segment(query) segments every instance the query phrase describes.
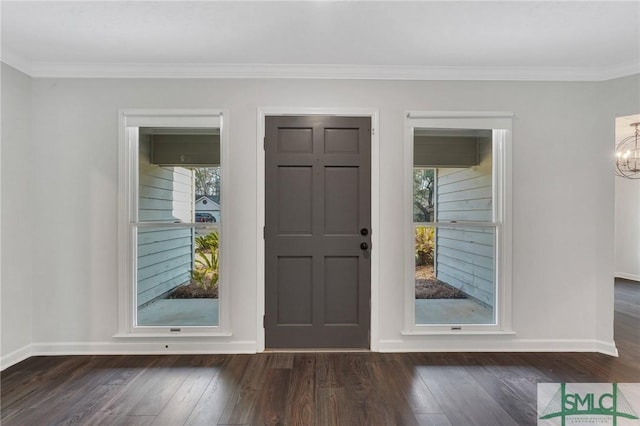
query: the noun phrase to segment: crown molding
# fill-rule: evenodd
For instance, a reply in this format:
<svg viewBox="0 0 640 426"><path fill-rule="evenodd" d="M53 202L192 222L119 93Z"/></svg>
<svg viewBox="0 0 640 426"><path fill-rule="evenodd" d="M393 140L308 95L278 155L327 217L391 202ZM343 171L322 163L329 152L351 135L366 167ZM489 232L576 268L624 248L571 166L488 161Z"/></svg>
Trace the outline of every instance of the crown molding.
<svg viewBox="0 0 640 426"><path fill-rule="evenodd" d="M344 65L266 64L158 63L80 63L30 62L3 48L2 61L35 78L208 78L231 79L243 78L276 79L341 79L364 80L434 80L449 81L453 80L472 81L603 81L640 73L640 63L630 63L604 68L554 67L446 67L367 65Z"/></svg>
<svg viewBox="0 0 640 426"><path fill-rule="evenodd" d="M30 76L32 76L31 66L30 62L10 49L2 46L0 50L0 54L2 62Z"/></svg>

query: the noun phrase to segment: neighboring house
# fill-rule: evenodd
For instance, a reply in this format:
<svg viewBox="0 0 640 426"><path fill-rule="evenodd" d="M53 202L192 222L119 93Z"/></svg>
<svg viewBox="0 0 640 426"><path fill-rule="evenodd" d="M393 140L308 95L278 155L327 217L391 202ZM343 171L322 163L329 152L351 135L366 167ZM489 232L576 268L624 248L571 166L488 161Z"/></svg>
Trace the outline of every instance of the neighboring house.
<svg viewBox="0 0 640 426"><path fill-rule="evenodd" d="M195 195L195 212L198 213L204 212L211 213L214 217L216 222L220 223L220 205L218 201L216 201L217 197L208 195Z"/></svg>

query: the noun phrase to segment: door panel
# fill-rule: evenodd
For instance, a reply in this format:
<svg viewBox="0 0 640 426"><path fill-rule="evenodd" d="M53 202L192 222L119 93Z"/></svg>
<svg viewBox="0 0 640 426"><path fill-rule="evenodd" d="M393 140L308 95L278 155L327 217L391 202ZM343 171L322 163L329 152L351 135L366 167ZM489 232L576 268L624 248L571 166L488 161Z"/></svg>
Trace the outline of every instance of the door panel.
<svg viewBox="0 0 640 426"><path fill-rule="evenodd" d="M327 256L324 263L325 267L325 324L348 324L355 325L358 321L358 272L359 261L358 257L346 257Z"/></svg>
<svg viewBox="0 0 640 426"><path fill-rule="evenodd" d="M306 116L302 117L267 117L265 121L266 196L265 259L266 286L265 291L265 342L267 348L369 348L370 310L370 220L371 186L370 182L371 134L370 118L355 117ZM367 228L366 236L359 233L362 228Z"/></svg>
<svg viewBox="0 0 640 426"><path fill-rule="evenodd" d="M278 167L277 185L279 189L277 203L279 207L278 212L277 230L280 235L287 234L312 234L312 168L308 166L306 167Z"/></svg>
<svg viewBox="0 0 640 426"><path fill-rule="evenodd" d="M355 167L325 167L324 204L325 234L333 234L352 235L357 234L360 220L359 207L359 168Z"/></svg>
<svg viewBox="0 0 640 426"><path fill-rule="evenodd" d="M312 259L310 256L304 257L293 257L283 256L278 258L278 263L277 267L278 275L278 298L280 302L278 305L278 323L290 325L312 325Z"/></svg>

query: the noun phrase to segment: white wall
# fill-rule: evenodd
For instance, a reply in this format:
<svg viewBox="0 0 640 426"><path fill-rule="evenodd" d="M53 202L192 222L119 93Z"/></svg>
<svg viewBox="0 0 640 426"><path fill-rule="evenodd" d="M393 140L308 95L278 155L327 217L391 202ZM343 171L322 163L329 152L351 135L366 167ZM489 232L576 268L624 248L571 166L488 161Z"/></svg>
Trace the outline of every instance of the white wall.
<svg viewBox="0 0 640 426"><path fill-rule="evenodd" d="M615 273L617 277L625 278L640 281L640 179L628 179L616 176L615 183ZM631 124L640 122L640 114L616 118L616 142L628 137L632 137L635 132Z"/></svg>
<svg viewBox="0 0 640 426"><path fill-rule="evenodd" d="M629 94L621 102L615 95L617 84L623 84L631 94L640 92L639 76L620 83L351 81L347 80L223 80L37 79L33 81L32 140L37 149L32 152L30 168L15 170L15 182L30 177L34 188L56 188L56 191L40 191L44 204L58 206L47 213L47 221L36 221L31 228L39 243L29 251L40 263L30 280L34 288L34 343L39 352L99 351L156 349L161 346L153 341L140 347L111 338L117 330L117 108L228 108L230 129L229 196L225 197L231 212L224 224L230 237L224 249L231 262L227 274L231 292L231 324L233 336L224 341L232 346L205 346L214 350L226 347L251 351L257 339L256 296L256 188L256 107L379 107L380 165L380 222L385 225L379 231L381 264L379 269L380 291L379 340L373 345L381 350L613 350L613 220L613 175L608 117L616 110L629 108ZM404 112L408 110L497 110L514 112L513 139L513 321L516 336L403 336L403 271L402 186ZM205 350L201 341L173 344L171 350ZM59 203L59 193L69 194L67 203ZM611 110L603 110L603 97Z"/></svg>
<svg viewBox="0 0 640 426"><path fill-rule="evenodd" d="M605 166L610 178L600 180L594 188L594 200L607 210L597 209L601 213L607 213L603 216L594 214L595 218L599 221L598 236L615 237L615 230L615 183L616 177L612 174L615 167L615 134L616 118L636 114L640 111L640 74L629 77L616 79L598 84L598 97L599 119L597 123L588 123L603 143L601 147L601 154L609 160ZM598 317L597 324L599 333L605 333L604 328L613 316L613 311L606 308L614 300L613 289L613 276L615 272L615 238L613 246L599 244L594 247L596 257L603 260L598 264L599 282L599 293L602 300L597 313ZM593 170L600 175L604 172L598 168ZM614 270L610 271L606 266L613 265ZM595 200L597 193L599 199Z"/></svg>
<svg viewBox="0 0 640 426"><path fill-rule="evenodd" d="M33 166L30 160L32 149L30 142L31 110L31 78L2 63L1 76L2 110L1 118L2 122L1 195L1 254L1 346L2 366L15 362L28 355L28 347L32 340L32 288L34 284L32 270L38 268L38 259L32 254L39 235L32 233L31 221L36 220L43 220L48 213L42 210L34 211L33 204L34 195L47 189L34 187L31 172Z"/></svg>
<svg viewBox="0 0 640 426"><path fill-rule="evenodd" d="M635 180L625 179L617 177L615 180L615 205L616 209L615 220L615 236L616 240L615 261L615 270L616 276L633 280L640 281L640 180Z"/></svg>

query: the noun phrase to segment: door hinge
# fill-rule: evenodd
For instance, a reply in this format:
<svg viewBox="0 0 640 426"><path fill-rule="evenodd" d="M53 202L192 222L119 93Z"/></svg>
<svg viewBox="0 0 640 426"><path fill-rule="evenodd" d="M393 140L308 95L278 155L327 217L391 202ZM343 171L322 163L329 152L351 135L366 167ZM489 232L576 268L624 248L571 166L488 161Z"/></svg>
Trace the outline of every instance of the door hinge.
<svg viewBox="0 0 640 426"><path fill-rule="evenodd" d="M263 315L263 328L266 328L266 315Z"/></svg>
<svg viewBox="0 0 640 426"><path fill-rule="evenodd" d="M266 150L266 137L264 137L263 140L263 150Z"/></svg>
<svg viewBox="0 0 640 426"><path fill-rule="evenodd" d="M263 239L266 239L266 228L267 227L263 226Z"/></svg>

